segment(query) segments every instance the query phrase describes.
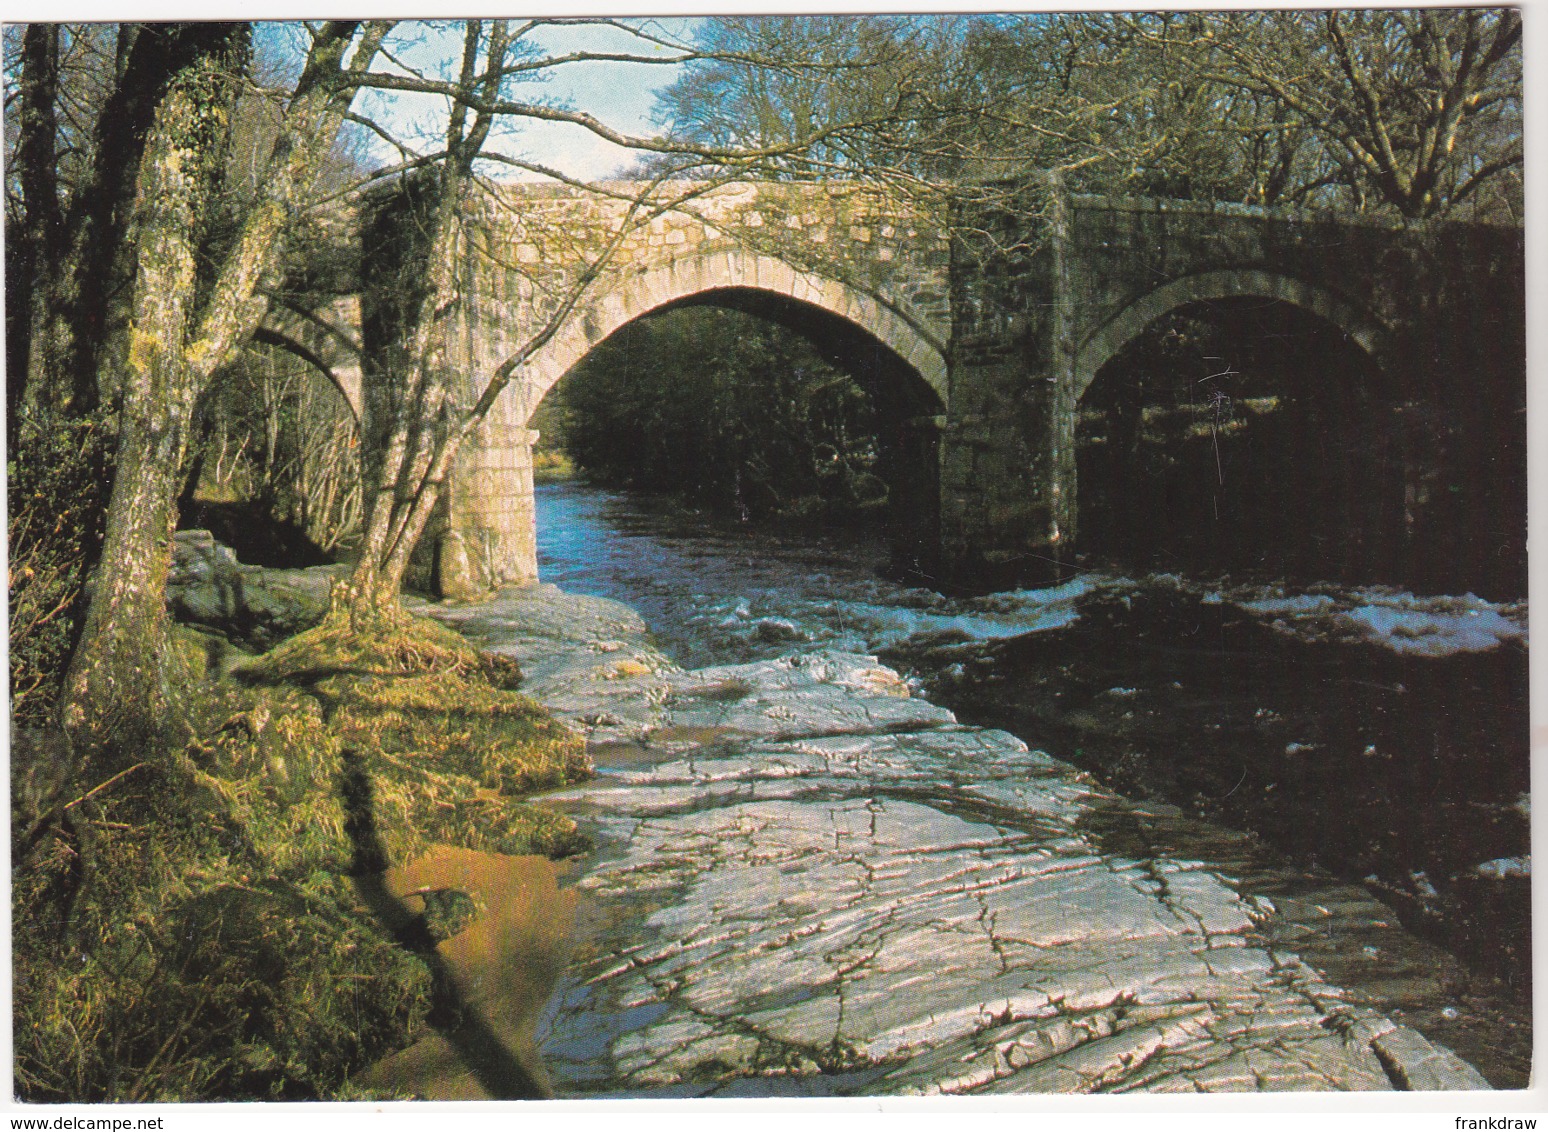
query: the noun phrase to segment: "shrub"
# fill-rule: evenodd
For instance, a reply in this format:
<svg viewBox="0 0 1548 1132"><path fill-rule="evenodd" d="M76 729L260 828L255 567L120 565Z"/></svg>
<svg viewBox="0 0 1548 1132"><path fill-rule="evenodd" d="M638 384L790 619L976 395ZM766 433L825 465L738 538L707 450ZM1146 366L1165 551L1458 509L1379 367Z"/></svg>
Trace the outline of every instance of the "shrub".
<svg viewBox="0 0 1548 1132"><path fill-rule="evenodd" d="M33 413L20 422L20 439L7 465L9 514L10 684L13 722L36 723L45 720L57 697L85 612L85 584L100 553L111 477L111 427L103 414L74 418Z"/></svg>

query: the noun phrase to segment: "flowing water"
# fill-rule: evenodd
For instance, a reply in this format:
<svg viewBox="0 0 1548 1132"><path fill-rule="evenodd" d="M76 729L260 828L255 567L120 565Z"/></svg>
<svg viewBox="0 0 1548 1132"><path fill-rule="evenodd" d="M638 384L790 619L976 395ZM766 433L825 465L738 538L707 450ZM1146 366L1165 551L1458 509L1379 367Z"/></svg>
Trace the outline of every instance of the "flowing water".
<svg viewBox="0 0 1548 1132"><path fill-rule="evenodd" d="M1056 587L957 600L888 582L875 575L886 549L877 532L770 532L692 514L573 483L538 488L539 557L543 579L564 589L619 600L639 610L666 651L685 667L744 662L817 646L880 654L926 694L970 723L1001 727L1147 804L1148 819L1096 817L1090 834L1113 852L1172 854L1207 861L1240 887L1272 898L1285 915L1284 944L1387 1013L1457 1049L1500 1087L1525 1086L1531 1057L1526 609L1460 597L1425 598L1381 588L1301 587L1091 572Z"/></svg>

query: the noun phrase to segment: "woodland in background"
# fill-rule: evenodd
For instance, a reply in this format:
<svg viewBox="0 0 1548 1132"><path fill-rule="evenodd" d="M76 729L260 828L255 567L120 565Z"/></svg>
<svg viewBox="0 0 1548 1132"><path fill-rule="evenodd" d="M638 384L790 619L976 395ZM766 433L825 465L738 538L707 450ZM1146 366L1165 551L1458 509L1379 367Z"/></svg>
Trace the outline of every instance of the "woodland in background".
<svg viewBox="0 0 1548 1132"><path fill-rule="evenodd" d="M783 162L785 176L868 174L923 186L955 182L955 195L1003 197L999 183L1025 181L1056 168L1072 190L1268 205L1326 207L1349 212L1519 222L1521 215L1521 22L1513 9L1469 9L1101 13L1057 13L947 17L772 17L705 21L699 43L731 55L692 68L663 94L658 113L676 137L727 145L803 141L809 146ZM743 62L739 53L803 62L773 70ZM866 129L827 136L823 129L842 120L865 121Z"/></svg>
<svg viewBox="0 0 1548 1132"><path fill-rule="evenodd" d="M852 377L825 362L801 337L749 314L711 308L687 308L639 320L602 343L549 396L558 403L546 418L558 426L565 452L591 478L610 485L675 495L743 519L844 517L886 502L887 486L874 471L878 456L875 415L870 397Z"/></svg>
<svg viewBox="0 0 1548 1132"><path fill-rule="evenodd" d="M209 529L245 563L275 567L311 566L338 559L358 536L363 513L358 425L339 391L313 367L281 348L256 344L250 347L200 406L196 423L198 439L179 503L180 527Z"/></svg>

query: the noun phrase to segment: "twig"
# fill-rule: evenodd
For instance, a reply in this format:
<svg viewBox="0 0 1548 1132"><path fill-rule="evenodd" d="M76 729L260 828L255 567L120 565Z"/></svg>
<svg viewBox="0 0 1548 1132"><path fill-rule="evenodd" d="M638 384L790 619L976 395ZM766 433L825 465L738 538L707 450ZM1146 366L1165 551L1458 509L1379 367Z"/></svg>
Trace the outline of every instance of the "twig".
<svg viewBox="0 0 1548 1132"><path fill-rule="evenodd" d="M135 764L116 774L84 794L58 808L61 813L89 799L132 772L145 766L144 762Z"/></svg>

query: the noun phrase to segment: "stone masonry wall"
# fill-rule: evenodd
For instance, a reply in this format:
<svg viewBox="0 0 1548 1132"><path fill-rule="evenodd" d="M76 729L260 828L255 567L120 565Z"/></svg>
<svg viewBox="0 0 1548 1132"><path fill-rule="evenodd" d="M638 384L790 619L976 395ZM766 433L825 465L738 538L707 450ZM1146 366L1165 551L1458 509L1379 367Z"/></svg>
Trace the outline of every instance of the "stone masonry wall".
<svg viewBox="0 0 1548 1132"><path fill-rule="evenodd" d="M720 289L752 290L821 309L867 331L939 390L945 383L944 345L949 334L948 249L941 224L902 200L859 185L737 184L710 189L681 184L667 190L689 197L678 207L650 216L633 205L641 185L615 182L588 192L553 186L507 185L468 203L462 344L455 362L468 376L464 394L470 404L491 374L570 303L575 308L557 334L520 369L456 474L448 495L439 573L442 591L461 594L536 580L535 532L531 506L531 434L525 424L547 390L598 342L626 323L658 307Z"/></svg>
<svg viewBox="0 0 1548 1132"><path fill-rule="evenodd" d="M953 263L954 326L950 404L942 463L943 555L946 574L974 589L1060 577L1076 544L1078 505L1073 439L1078 399L1102 365L1155 318L1185 303L1253 296L1289 301L1333 323L1365 349L1424 425L1415 449L1430 478L1447 481L1446 498L1433 503L1416 539L1457 538L1489 550L1454 555L1455 574L1480 578L1525 567L1524 302L1521 231L1475 225L1396 225L1325 214L1166 201L1074 196L1032 217L975 217L963 230L986 234L977 241L958 240Z"/></svg>
<svg viewBox="0 0 1548 1132"><path fill-rule="evenodd" d="M469 405L491 375L562 311L553 332L518 370L452 477L436 527L441 591L464 597L537 579L528 418L546 392L597 343L634 318L673 303L719 301L827 332L842 326L892 360L886 372L917 375L945 416L916 397L909 458L932 466L906 469L922 515L899 558L941 586L982 590L1066 575L1079 539L1073 432L1080 397L1101 366L1155 318L1185 304L1245 296L1287 300L1334 324L1367 352L1414 413L1416 460L1427 468L1419 537L1488 543L1461 571L1524 571L1525 428L1523 245L1521 231L1469 225L1396 225L1325 214L1153 200L1044 194L1040 204L949 218L932 207L855 183L670 185L681 201L654 214L635 206L639 185L620 181L583 190L551 185L509 185L481 194L468 203L459 332L451 362L466 376L460 395ZM394 304L368 295L363 300L366 440L371 438L372 342L382 343ZM393 254L366 249L364 268ZM1487 496L1457 484L1489 484Z"/></svg>

